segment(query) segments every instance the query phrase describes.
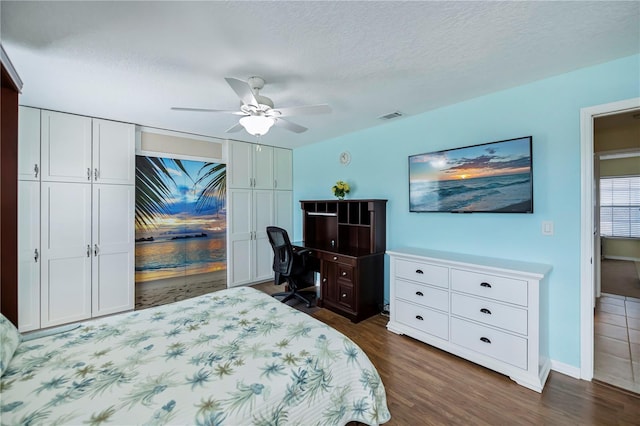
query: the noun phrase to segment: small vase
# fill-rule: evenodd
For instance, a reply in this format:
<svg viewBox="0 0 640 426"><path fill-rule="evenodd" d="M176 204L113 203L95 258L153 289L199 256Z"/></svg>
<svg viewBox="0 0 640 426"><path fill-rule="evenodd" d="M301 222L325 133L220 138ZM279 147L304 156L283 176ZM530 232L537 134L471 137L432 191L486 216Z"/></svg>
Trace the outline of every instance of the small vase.
<svg viewBox="0 0 640 426"><path fill-rule="evenodd" d="M340 201L344 200L344 195L340 196L337 196L338 200Z"/></svg>

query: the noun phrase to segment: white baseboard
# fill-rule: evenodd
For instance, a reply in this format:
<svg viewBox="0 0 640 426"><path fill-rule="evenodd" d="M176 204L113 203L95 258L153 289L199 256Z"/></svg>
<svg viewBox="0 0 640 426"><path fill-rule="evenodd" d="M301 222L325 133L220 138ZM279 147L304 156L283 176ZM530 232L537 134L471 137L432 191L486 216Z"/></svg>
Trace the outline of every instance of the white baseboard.
<svg viewBox="0 0 640 426"><path fill-rule="evenodd" d="M621 256L613 256L608 255L604 256L605 259L616 260L620 260L636 262L640 262L640 258L627 257Z"/></svg>
<svg viewBox="0 0 640 426"><path fill-rule="evenodd" d="M552 370L569 376L577 379L581 379L581 372L580 368L564 363L555 360L551 360L551 368Z"/></svg>

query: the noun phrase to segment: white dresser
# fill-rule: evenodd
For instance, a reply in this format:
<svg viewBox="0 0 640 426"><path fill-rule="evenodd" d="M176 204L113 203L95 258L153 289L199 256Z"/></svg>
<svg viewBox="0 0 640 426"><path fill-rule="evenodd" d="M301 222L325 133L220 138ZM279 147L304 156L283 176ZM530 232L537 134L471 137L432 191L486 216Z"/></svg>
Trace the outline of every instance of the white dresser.
<svg viewBox="0 0 640 426"><path fill-rule="evenodd" d="M386 328L393 332L406 335L506 375L522 386L541 392L550 370L547 345L548 335L546 299L548 292L546 279L551 269L549 265L414 248L403 248L386 252L390 257L390 320Z"/></svg>

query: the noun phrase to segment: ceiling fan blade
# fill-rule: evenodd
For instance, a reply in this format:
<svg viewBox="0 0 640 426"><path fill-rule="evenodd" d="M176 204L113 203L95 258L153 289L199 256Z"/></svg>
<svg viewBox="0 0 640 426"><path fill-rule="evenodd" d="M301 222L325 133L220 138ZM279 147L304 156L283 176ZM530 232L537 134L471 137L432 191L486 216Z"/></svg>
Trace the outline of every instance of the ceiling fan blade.
<svg viewBox="0 0 640 426"><path fill-rule="evenodd" d="M294 107L278 108L275 110L280 112L280 116L305 115L309 115L330 113L332 110L330 106L326 104L319 104L317 105L311 105Z"/></svg>
<svg viewBox="0 0 640 426"><path fill-rule="evenodd" d="M296 133L302 133L304 132L309 129L305 127L289 121L285 120L281 118L277 118L274 123L275 125Z"/></svg>
<svg viewBox="0 0 640 426"><path fill-rule="evenodd" d="M202 112L206 112L227 113L237 115L247 115L241 111L225 110L212 109L196 108L171 107L171 110L179 111Z"/></svg>
<svg viewBox="0 0 640 426"><path fill-rule="evenodd" d="M251 88L247 82L238 79L232 78L224 78L245 105L251 105L258 106L258 102L255 97Z"/></svg>
<svg viewBox="0 0 640 426"><path fill-rule="evenodd" d="M239 123L236 124L225 131L227 133L232 133L237 132L243 129L243 126Z"/></svg>

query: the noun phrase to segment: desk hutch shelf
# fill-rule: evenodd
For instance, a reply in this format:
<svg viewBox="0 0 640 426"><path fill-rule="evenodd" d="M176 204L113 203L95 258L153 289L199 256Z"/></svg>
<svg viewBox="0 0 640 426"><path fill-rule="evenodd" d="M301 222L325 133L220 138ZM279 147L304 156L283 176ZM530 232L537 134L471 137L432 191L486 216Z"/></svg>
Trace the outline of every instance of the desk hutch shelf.
<svg viewBox="0 0 640 426"><path fill-rule="evenodd" d="M339 313L355 322L365 319L381 311L383 303L384 269L384 255L386 248L386 200L306 200L300 202L303 213L303 234L304 242L302 246L311 250L311 255L317 259L321 278L319 305Z"/></svg>

